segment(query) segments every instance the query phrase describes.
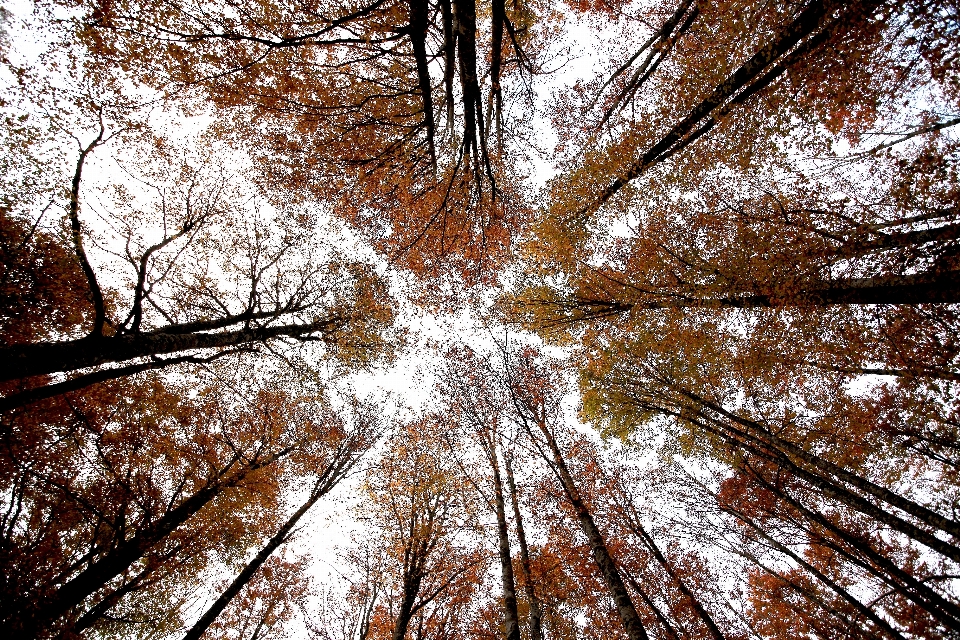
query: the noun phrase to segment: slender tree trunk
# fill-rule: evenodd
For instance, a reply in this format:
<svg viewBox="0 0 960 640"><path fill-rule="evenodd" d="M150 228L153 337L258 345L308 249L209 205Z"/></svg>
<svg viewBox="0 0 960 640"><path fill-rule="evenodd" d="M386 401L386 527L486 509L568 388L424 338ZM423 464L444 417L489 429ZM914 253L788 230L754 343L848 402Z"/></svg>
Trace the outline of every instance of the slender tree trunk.
<svg viewBox="0 0 960 640"><path fill-rule="evenodd" d="M732 428L728 425L715 428L698 421L694 421L698 426L723 438L734 448L750 453L780 468L805 481L825 495L854 509L867 516L885 524L951 559L960 562L960 548L938 538L931 533L876 505L828 479L807 470L792 462L784 453L761 441L760 446L772 447L774 452L766 451L751 442L749 436Z"/></svg>
<svg viewBox="0 0 960 640"><path fill-rule="evenodd" d="M733 430L714 420L710 421L740 437L746 437L765 445L780 453L776 460L781 460L799 473L811 474L790 460L787 455L792 455L821 471L826 472L868 494L915 517L930 526L955 536L960 536L960 524L894 492L876 484L775 435L758 422L743 418L690 392L681 392L687 397L693 400L702 407L713 410L746 429L747 433L737 430ZM862 505L870 510L864 514L874 517L885 518L889 514L881 511L855 494L846 492L856 501L849 506ZM829 481L818 476L815 481L824 487ZM831 491L845 491L838 485L831 483ZM948 557L951 551L946 549ZM960 556L956 560L960 562Z"/></svg>
<svg viewBox="0 0 960 640"><path fill-rule="evenodd" d="M844 243L837 249L834 255L845 258L859 256L878 250L916 246L933 242L946 242L960 238L960 224L948 224L936 228L911 231L873 234L866 239L854 239Z"/></svg>
<svg viewBox="0 0 960 640"><path fill-rule="evenodd" d="M619 573L618 569L590 512L582 500L555 439L545 424L538 424L548 444L554 459L553 464L565 493L576 515L609 591L614 601L623 626L630 640L647 640L647 633Z"/></svg>
<svg viewBox="0 0 960 640"><path fill-rule="evenodd" d="M520 640L521 636L519 624L518 608L506 517L503 485L495 449L489 452L493 472L495 505L496 511L499 548L504 605L504 637L508 640Z"/></svg>
<svg viewBox="0 0 960 640"><path fill-rule="evenodd" d="M640 586L638 582L629 571L624 570L624 574L628 582L634 589L650 610L653 611L654 615L666 632L668 638L672 640L679 640L679 635L666 617Z"/></svg>
<svg viewBox="0 0 960 640"><path fill-rule="evenodd" d="M78 376L61 382L41 386L0 398L0 413L28 405L38 401L86 388L98 383L130 376L149 370L153 370L184 363L204 364L229 354L236 354L237 350L226 350L205 358L200 358L192 356L184 356L166 359L152 359L148 362L113 368L99 370L92 373Z"/></svg>
<svg viewBox="0 0 960 640"><path fill-rule="evenodd" d="M821 572L779 541L775 539L750 518L731 508L723 509L749 526L776 549L790 558L855 608L859 613L872 622L894 640L904 640L906 639L885 620L879 616L875 612L837 583Z"/></svg>
<svg viewBox="0 0 960 640"><path fill-rule="evenodd" d="M69 611L140 559L143 555L216 497L225 489L236 485L253 472L271 464L290 451L285 451L248 464L229 475L223 474L215 481L210 483L152 524L138 531L132 538L120 541L108 553L64 584L45 602L42 611L29 620L22 621L23 638L33 638Z"/></svg>
<svg viewBox="0 0 960 640"><path fill-rule="evenodd" d="M863 558L857 564L887 583L902 595L930 613L951 629L960 630L960 606L948 600L896 565L890 560L873 549L867 541L854 536L844 529L836 525L822 514L812 510L790 495L767 482L758 472L749 469L751 475L763 488L780 497L810 521L833 533ZM823 540L823 544L836 548L838 547L827 540ZM847 553L847 557L854 558L851 554Z"/></svg>
<svg viewBox="0 0 960 640"><path fill-rule="evenodd" d="M277 548L286 541L295 525L307 512L326 492L315 488L307 500L286 522L259 552L243 569L229 586L185 635L183 640L199 640L204 633L233 599L251 579Z"/></svg>
<svg viewBox="0 0 960 640"><path fill-rule="evenodd" d="M82 173L86 158L94 149L102 143L104 134L101 111L101 122L99 134L88 146L82 149L76 165L71 185L69 209L69 218L71 222L71 231L75 252L87 281L89 289L89 299L94 308L94 320L90 335L95 337L102 336L106 318L104 298L95 273L86 255L82 239L82 230L79 218L80 192Z"/></svg>
<svg viewBox="0 0 960 640"><path fill-rule="evenodd" d="M536 594L532 578L531 566L527 541L514 478L511 458L507 457L505 462L507 478L516 525L518 541L520 545L522 581L525 594L529 604L529 624L531 640L543 640L542 619L540 601Z"/></svg>
<svg viewBox="0 0 960 640"><path fill-rule="evenodd" d="M714 640L726 640L724 636L707 610L687 586L681 577L676 571L673 566L662 553L656 543L638 521L629 523L631 527L641 536L657 561L674 582L693 608L710 633Z"/></svg>
<svg viewBox="0 0 960 640"><path fill-rule="evenodd" d="M630 166L623 176L613 181L594 203L590 203L581 211L580 215L599 208L629 182L640 175L652 164L662 161L697 138L712 126L712 121L697 131L697 127L730 101L742 102L774 80L802 56L794 56L787 60L788 53L804 39L820 30L828 21L828 13L838 7L844 7L843 3L814 0L786 27L747 61L715 88L711 94L696 106L662 138ZM866 10L876 5L876 2L850 3ZM834 20L831 26L837 25L841 20ZM782 65L774 65L778 61L783 61Z"/></svg>

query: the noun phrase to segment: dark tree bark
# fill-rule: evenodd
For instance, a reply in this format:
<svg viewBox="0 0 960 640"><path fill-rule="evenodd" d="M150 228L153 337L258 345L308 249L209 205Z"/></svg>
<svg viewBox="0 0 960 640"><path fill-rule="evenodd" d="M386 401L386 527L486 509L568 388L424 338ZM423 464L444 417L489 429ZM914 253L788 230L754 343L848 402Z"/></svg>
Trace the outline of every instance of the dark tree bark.
<svg viewBox="0 0 960 640"><path fill-rule="evenodd" d="M423 105L424 122L427 130L428 146L432 166L435 172L437 163L435 141L435 124L433 106L432 85L429 72L426 48L426 36L429 24L428 20L429 6L427 0L409 0L409 23L408 27L417 69L419 88Z"/></svg>
<svg viewBox="0 0 960 640"><path fill-rule="evenodd" d="M65 583L45 602L42 610L36 611L30 619L22 620L20 633L14 632L15 637L34 638L73 608L143 557L146 552L160 542L215 498L224 490L240 483L250 474L271 464L289 453L289 448L260 459L253 460L230 472L230 468L236 464L236 459L212 481L154 522L138 530L132 538L120 540L104 556L88 565L85 569Z"/></svg>
<svg viewBox="0 0 960 640"><path fill-rule="evenodd" d="M673 581L707 628L713 640L727 640L707 610L689 588L670 562L663 554L656 543L637 519L631 517L628 522L629 527L640 536L657 561Z"/></svg>
<svg viewBox="0 0 960 640"><path fill-rule="evenodd" d="M226 350L205 358L187 356L165 359L154 358L147 362L138 364L101 370L71 378L62 382L45 385L10 395L0 399L0 413L28 405L41 400L86 388L95 384L137 374L145 371L159 369L180 364L190 363L195 364L205 364L224 356L237 353L237 350Z"/></svg>
<svg viewBox="0 0 960 640"><path fill-rule="evenodd" d="M818 542L841 552L869 572L887 583L899 593L925 610L951 629L960 630L960 608L953 602L947 600L941 595L879 553L870 546L869 542L836 525L822 514L809 508L791 495L768 482L762 475L749 467L744 468L760 486L783 500L810 521L835 535L860 557L853 554L831 541L820 536Z"/></svg>
<svg viewBox="0 0 960 640"><path fill-rule="evenodd" d="M69 341L16 345L0 349L0 361L7 363L0 373L0 380L11 380L52 373L71 371L103 364L196 349L225 348L258 343L281 337L308 339L314 334L329 335L345 324L347 320L337 315L309 323L254 327L218 332L205 332L222 326L222 322L198 323L172 325L150 333L123 334L110 337L90 337ZM243 319L231 319L229 324L239 324Z"/></svg>
<svg viewBox="0 0 960 640"><path fill-rule="evenodd" d="M848 5L834 1L813 0L790 24L715 88L711 94L696 106L662 138L631 164L627 171L608 186L595 202L588 204L578 215L598 209L612 197L625 185L640 175L653 164L663 161L701 136L713 126L714 121L707 119L723 107L741 103L771 83L789 67L826 40L831 30L842 22L842 17L830 19L830 13L838 9L867 11L876 6L878 2L858 2ZM808 42L800 44L795 55L788 55L795 46L809 36L813 36Z"/></svg>
<svg viewBox="0 0 960 640"><path fill-rule="evenodd" d="M237 576L231 584L209 608L185 635L183 640L198 640L232 600L250 581L275 550L288 539L293 529L299 521L319 499L329 493L355 465L366 448L362 445L358 446L356 438L348 437L340 443L330 462L316 481L309 497Z"/></svg>
<svg viewBox="0 0 960 640"><path fill-rule="evenodd" d="M525 533L512 466L512 459L508 456L505 461L506 473L515 520L518 540L520 549L522 578L521 580L529 606L529 627L531 640L543 640L542 619L540 601L535 592L532 576L528 545Z"/></svg>
<svg viewBox="0 0 960 640"><path fill-rule="evenodd" d="M721 296L705 296L695 290L687 292L682 291L650 296L651 301L619 299L616 295L599 295L593 299L575 295L565 300L530 300L522 302L526 306L546 306L556 309L555 318L542 322L544 329L573 323L609 319L632 311L693 308L708 309L733 308L742 309L765 308L812 307L835 305L944 304L960 302L960 271L948 270L905 275L878 276L870 278L840 279L827 283L815 283L791 287L798 290L789 293L779 294L744 292ZM644 294L637 286L610 280L625 292L635 289Z"/></svg>
<svg viewBox="0 0 960 640"><path fill-rule="evenodd" d="M286 541L293 528L302 517L325 493L315 489L309 498L286 522L281 528L243 569L230 585L208 609L185 635L183 640L199 640L205 632L233 599L250 581L256 573L278 547Z"/></svg>
<svg viewBox="0 0 960 640"><path fill-rule="evenodd" d="M629 640L647 640L647 634L645 629L601 533L595 522L591 513L582 499L557 443L549 429L543 424L538 424L539 429L543 435L552 455L551 466L555 471L566 496L572 507L590 547L594 558L617 608L618 613Z"/></svg>
<svg viewBox="0 0 960 640"><path fill-rule="evenodd" d="M89 145L82 149L76 165L71 185L69 205L69 217L71 224L71 234L75 252L88 283L90 301L94 308L94 320L90 335L95 337L102 335L106 319L106 311L104 298L95 273L88 259L83 245L81 224L79 218L80 196L80 189L83 169L86 159L93 150L103 142L105 130L101 119L99 134Z"/></svg>
<svg viewBox="0 0 960 640"><path fill-rule="evenodd" d="M905 640L903 636L897 631L885 620L879 616L871 609L841 586L806 561L801 557L765 531L762 527L746 516L731 507L727 506L721 508L746 524L774 548L787 556L846 601L868 620L872 622L889 637L895 640Z"/></svg>

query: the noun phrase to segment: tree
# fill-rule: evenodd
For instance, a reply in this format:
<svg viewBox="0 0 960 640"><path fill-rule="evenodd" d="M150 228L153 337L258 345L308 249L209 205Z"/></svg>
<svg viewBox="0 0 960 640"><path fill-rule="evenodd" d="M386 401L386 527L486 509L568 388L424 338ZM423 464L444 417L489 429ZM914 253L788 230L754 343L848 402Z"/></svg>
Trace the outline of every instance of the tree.
<svg viewBox="0 0 960 640"><path fill-rule="evenodd" d="M124 213L137 204L131 195L120 193L114 224L121 229L130 279L129 308L121 313L115 294L110 305L86 252L84 234L79 215L82 170L87 159L106 139L102 122L98 136L80 151L67 204L75 262L60 258L64 276L49 268L44 279L8 278L10 315L22 313L12 303L30 304L68 286L76 289L78 267L86 278L85 302L74 297L57 300L65 306L52 317L70 318L72 327L61 321L56 335L38 327L35 334L14 334L1 352L8 364L2 379L21 381L18 390L3 400L6 410L112 378L183 363L203 363L227 354L256 351L261 344L283 340L323 343L328 353L347 361L363 362L378 358L387 346L381 333L392 324L392 311L384 283L372 268L356 262L324 261L307 242L311 226L253 212L239 229L234 220L243 199L219 169L163 149L143 163L141 179L152 193L159 232L152 239ZM9 248L11 265L40 261L52 237L42 233L38 239ZM217 266L209 254L211 242L236 252ZM30 378L95 368L99 368L58 382ZM23 220L10 219L10 235L27 237ZM223 274L218 284L210 279L211 268ZM203 349L216 349L212 355L193 355ZM110 369L103 365L135 362ZM83 337L67 337L79 331L87 332Z"/></svg>
<svg viewBox="0 0 960 640"><path fill-rule="evenodd" d="M374 609L370 619L370 632L374 638L390 636L394 640L404 640L412 624L416 625L418 635L437 634L446 638L457 626L464 613L459 610L469 603L485 561L484 555L473 549L464 537L473 525L475 506L457 474L453 458L442 445L441 434L446 425L426 419L402 426L390 441L390 452L368 476L373 521L382 533L382 546L384 573L384 597L388 603Z"/></svg>
<svg viewBox="0 0 960 640"><path fill-rule="evenodd" d="M539 73L538 46L549 33L549 11L534 4L495 1L479 10L492 16L488 45L477 38L488 35L474 2L409 2L334 3L320 10L263 3L235 16L231 10L136 1L104 8L95 3L85 8L79 21L94 70L120 65L138 82L190 100L199 91L231 124L230 139L257 157L264 171L263 182L281 190L280 198L293 193L321 199L368 238L393 261L409 267L415 274L471 283L491 283L525 217L523 195L507 152L511 129L500 125L504 109L502 83L509 75ZM437 123L444 111L447 125L443 137ZM483 46L489 49L490 68L484 69ZM488 141L493 127L498 132L496 149ZM484 91L489 95L487 115L483 115ZM489 76L489 90L480 85Z"/></svg>
<svg viewBox="0 0 960 640"><path fill-rule="evenodd" d="M441 391L450 407L445 409L456 424L478 443L491 472L492 495L482 491L483 498L495 513L503 595L503 636L508 640L520 640L520 628L513 560L510 545L506 508L506 488L501 468L503 441L500 412L504 400L503 389L485 386L485 369L489 370L489 363L479 359L468 347L452 348L447 354L447 369L443 374ZM531 615L531 628L539 631L539 614ZM518 532L523 527L518 516ZM536 607L535 595L530 602ZM519 512L514 498L515 511Z"/></svg>
<svg viewBox="0 0 960 640"><path fill-rule="evenodd" d="M66 423L19 420L5 438L3 461L8 485L12 487L5 519L5 623L19 635L30 637L97 624L121 600L145 591L160 594L169 582L197 575L209 560L211 548L227 554L273 520L283 482L291 478L297 465L310 469L345 439L342 427L304 401L293 401L281 393L262 392L228 407L221 390L209 389L192 402L157 383L144 386L141 398L122 388L125 397L118 406L101 397L85 397L74 409L73 420Z"/></svg>

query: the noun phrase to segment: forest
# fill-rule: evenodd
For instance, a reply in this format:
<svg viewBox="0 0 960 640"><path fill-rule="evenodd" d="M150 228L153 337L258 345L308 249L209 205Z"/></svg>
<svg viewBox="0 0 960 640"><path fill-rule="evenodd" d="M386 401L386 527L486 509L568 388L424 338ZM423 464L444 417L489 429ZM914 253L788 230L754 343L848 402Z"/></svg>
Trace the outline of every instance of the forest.
<svg viewBox="0 0 960 640"><path fill-rule="evenodd" d="M960 1L941 0L2 0L0 18L0 628L9 640L636 640L957 639L960 629Z"/></svg>

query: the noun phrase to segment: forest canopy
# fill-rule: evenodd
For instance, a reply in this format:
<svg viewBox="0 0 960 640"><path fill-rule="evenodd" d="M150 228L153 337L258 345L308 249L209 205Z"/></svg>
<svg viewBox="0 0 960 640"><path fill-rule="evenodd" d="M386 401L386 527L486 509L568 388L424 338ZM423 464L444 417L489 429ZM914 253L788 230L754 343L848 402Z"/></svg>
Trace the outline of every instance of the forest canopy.
<svg viewBox="0 0 960 640"><path fill-rule="evenodd" d="M947 639L960 637L960 6L955 0L565 0L318 0L227 2L196 0L16 0L0 7L0 629L18 639L347 640Z"/></svg>

